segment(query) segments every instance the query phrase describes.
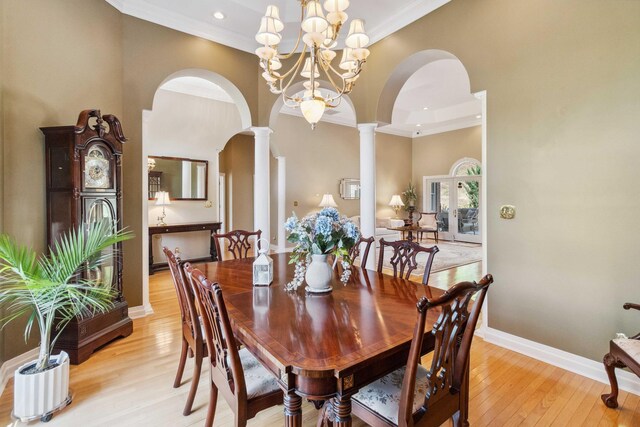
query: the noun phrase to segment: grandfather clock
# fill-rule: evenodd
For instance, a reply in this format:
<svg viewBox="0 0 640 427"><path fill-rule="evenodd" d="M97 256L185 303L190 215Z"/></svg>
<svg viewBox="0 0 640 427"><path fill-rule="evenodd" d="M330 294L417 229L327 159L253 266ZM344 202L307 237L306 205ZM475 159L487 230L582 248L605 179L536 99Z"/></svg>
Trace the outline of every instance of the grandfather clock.
<svg viewBox="0 0 640 427"><path fill-rule="evenodd" d="M42 127L41 131L45 134L47 197L47 238L49 248L69 229L88 228L91 223L107 221L113 225L114 230L122 228L122 175L121 166L122 144L126 141L119 120L113 115L101 115L100 110L85 110L80 113L76 126ZM132 322L128 315L128 306L122 294L122 249L120 243L107 250L105 262L96 270L87 274L111 283L116 292L112 309L107 312L74 319L65 327L56 344L56 349L65 351L70 355L71 363L78 364L86 360L96 349L117 338L130 335L132 331Z"/></svg>

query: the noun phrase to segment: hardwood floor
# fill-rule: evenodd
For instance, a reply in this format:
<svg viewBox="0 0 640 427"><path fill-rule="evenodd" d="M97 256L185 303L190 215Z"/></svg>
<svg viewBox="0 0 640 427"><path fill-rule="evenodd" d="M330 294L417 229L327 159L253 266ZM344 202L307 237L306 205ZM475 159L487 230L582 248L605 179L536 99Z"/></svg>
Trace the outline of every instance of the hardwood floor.
<svg viewBox="0 0 640 427"><path fill-rule="evenodd" d="M208 369L204 367L192 415L184 417L182 413L192 373L192 359L188 359L182 386L177 389L172 388L178 361L180 345L178 305L169 273L165 271L151 276L150 297L155 314L134 321L134 331L131 336L108 345L80 366L71 366L71 386L75 399L70 406L53 417L50 426L201 426L204 422L208 397ZM612 410L605 407L599 397L608 386L490 344L476 337L471 354L470 422L472 426L509 426L524 425L557 426L603 425L640 426L640 396L622 392L619 399L620 409ZM477 280L480 275L480 262L432 274L430 285L444 287L463 280ZM262 412L249 422L249 426L282 426L284 409L280 406ZM0 426L23 425L9 419L13 403L12 386L10 381L0 399ZM219 399L214 426L227 426L233 424L233 414L224 401ZM315 426L317 412L311 404L305 403L303 407L304 426ZM354 419L354 426L364 426L361 421ZM494 287L501 286L498 279Z"/></svg>

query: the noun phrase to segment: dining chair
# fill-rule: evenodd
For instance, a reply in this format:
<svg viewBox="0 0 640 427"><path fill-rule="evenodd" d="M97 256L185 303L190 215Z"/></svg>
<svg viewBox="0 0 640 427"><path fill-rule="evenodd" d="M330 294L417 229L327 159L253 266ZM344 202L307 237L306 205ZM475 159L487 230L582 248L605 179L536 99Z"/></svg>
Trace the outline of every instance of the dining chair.
<svg viewBox="0 0 640 427"><path fill-rule="evenodd" d="M603 361L611 386L611 393L601 395L601 398L607 407L612 408L618 408L618 403L617 398L619 393L618 384L615 372L615 368L627 368L640 378L640 332L634 336L629 338L617 338L610 341L610 352L604 356ZM626 303L622 306L626 310L633 309L640 310L640 304Z"/></svg>
<svg viewBox="0 0 640 427"><path fill-rule="evenodd" d="M416 258L418 254L424 253L428 254L422 279L422 284L427 286L434 257L439 250L437 246L428 247L424 247L415 242L404 240L389 242L384 239L380 239L380 253L378 263L378 272L383 273L385 249L388 247L392 249L392 254L389 262L393 271L393 276L409 280L412 272L419 266Z"/></svg>
<svg viewBox="0 0 640 427"><path fill-rule="evenodd" d="M243 259L249 257L250 250L252 250L252 244L251 237L254 237L253 242L258 245L258 249L260 249L260 244L259 240L261 236L261 230L254 231L234 230L227 233L219 234L214 232L213 236L219 260L222 260L222 252L220 243L220 239L224 239L227 244L227 252L231 253L234 259Z"/></svg>
<svg viewBox="0 0 640 427"><path fill-rule="evenodd" d="M283 403L283 395L274 376L245 348L239 349L232 330L221 288L215 283L211 283L202 272L185 263L184 269L195 291L196 299L201 315L205 338L210 356L210 401L205 426L212 427L215 415L218 393L219 391L234 413L235 417L235 426L243 426L260 411Z"/></svg>
<svg viewBox="0 0 640 427"><path fill-rule="evenodd" d="M375 240L376 239L372 236L368 238L365 238L361 236L354 246L353 246L349 252L349 257L352 263L360 255L360 266L364 269L366 265L371 247ZM364 245L364 251L362 251L362 245Z"/></svg>
<svg viewBox="0 0 640 427"><path fill-rule="evenodd" d="M166 247L162 247L168 262L179 304L181 320L182 344L179 364L173 386L174 388L178 388L181 384L187 357L193 357L195 362L190 391L183 412L185 416L190 414L199 382L203 358L208 354L202 331L200 320L196 307L193 291L190 285L185 279L184 273L182 268L183 262L171 251Z"/></svg>
<svg viewBox="0 0 640 427"><path fill-rule="evenodd" d="M417 305L418 316L406 366L399 369L360 389L352 398L352 413L371 426L409 426L432 427L439 426L451 418L455 426L468 426L469 380L469 354L478 318L487 292L493 280L492 275L487 275L478 282L462 282L455 285L441 296L434 299L421 298ZM427 315L430 310L438 310L440 314L430 333L436 339L429 370L419 363L424 339ZM468 309L474 295L476 296L470 313ZM328 407L326 417L330 419L332 409Z"/></svg>

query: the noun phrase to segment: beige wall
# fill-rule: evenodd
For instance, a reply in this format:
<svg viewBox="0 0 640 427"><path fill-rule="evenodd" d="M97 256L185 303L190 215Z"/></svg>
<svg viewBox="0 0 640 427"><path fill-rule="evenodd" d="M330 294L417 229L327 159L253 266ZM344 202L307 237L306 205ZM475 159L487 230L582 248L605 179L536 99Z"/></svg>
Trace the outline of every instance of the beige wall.
<svg viewBox="0 0 640 427"><path fill-rule="evenodd" d="M399 194L404 191L411 179L412 143L412 139L383 133L376 133L376 194L377 204L376 218L388 218L396 216L393 210L388 204L393 194ZM399 212L399 216L402 216L402 212Z"/></svg>
<svg viewBox="0 0 640 427"><path fill-rule="evenodd" d="M497 279L490 293L489 326L598 361L607 350L608 342L616 331L636 333L638 318L620 308L625 301L640 301L640 265L634 260L640 248L633 225L640 208L640 198L633 196L638 176L640 118L640 2L633 0L606 1L594 0L556 0L523 1L499 0L471 1L455 0L372 46L370 58L352 96L360 122L375 120L379 95L396 66L412 54L427 49L442 49L459 57L469 73L473 91L487 90L488 269ZM515 204L517 211L515 220L499 220L498 210L502 204Z"/></svg>
<svg viewBox="0 0 640 427"><path fill-rule="evenodd" d="M468 128L415 138L412 144L412 179L418 191L418 199L417 206L422 207L423 191L423 176L448 175L452 166L457 160L467 157L481 161L482 147L482 126L476 126Z"/></svg>
<svg viewBox="0 0 640 427"><path fill-rule="evenodd" d="M231 231L229 218L233 219L231 225L233 229L254 230L253 213L253 191L254 161L254 135L235 135L226 145L224 149L220 154L220 172L226 173L226 198L228 231Z"/></svg>
<svg viewBox="0 0 640 427"><path fill-rule="evenodd" d="M45 251L45 189L43 136L39 130L40 126L66 125L75 124L80 110L99 107L103 113L111 113L122 118L122 62L121 15L104 1L71 0L65 1L35 0L27 2L19 0L2 0L3 51L2 71L3 139L6 143L3 154L4 196L2 202L4 230L22 243L40 251ZM4 339L5 360L37 345L37 335L28 345L24 344L22 325L17 323L5 330ZM127 122L123 127L127 135Z"/></svg>
<svg viewBox="0 0 640 427"><path fill-rule="evenodd" d="M323 194L331 192L341 213L348 216L357 215L359 211L359 200L344 200L339 197L339 183L341 178L359 178L359 135L357 129L330 123L321 122L313 132L304 118L280 113L271 138L278 154L286 157L286 217L290 216L292 211L300 217L317 210ZM298 206L294 206L294 202L298 202Z"/></svg>

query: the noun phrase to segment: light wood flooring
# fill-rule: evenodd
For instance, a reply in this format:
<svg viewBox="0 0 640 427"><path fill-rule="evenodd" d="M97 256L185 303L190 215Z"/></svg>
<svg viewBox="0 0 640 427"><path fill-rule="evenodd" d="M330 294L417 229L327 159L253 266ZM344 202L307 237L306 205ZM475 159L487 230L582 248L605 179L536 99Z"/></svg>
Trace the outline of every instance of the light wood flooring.
<svg viewBox="0 0 640 427"><path fill-rule="evenodd" d="M71 387L75 396L72 405L54 416L48 426L172 426L201 426L204 422L208 397L208 370L204 367L192 414L186 417L181 414L191 378L192 360L188 359L182 386L177 389L172 388L180 350L179 318L177 301L168 271L151 275L150 296L155 314L134 321L134 331L131 336L108 345L80 366L71 366ZM598 398L608 386L490 344L476 337L471 354L470 422L472 426L598 426L603 425L640 426L640 396L621 392L619 410L607 409ZM477 280L480 276L480 262L432 274L431 286L447 287L461 280ZM262 412L248 422L250 426L283 426L282 406ZM23 425L9 419L13 402L12 385L10 381L0 399L0 426ZM215 426L233 425L233 413L221 398L217 406ZM315 426L317 412L309 402L303 405L303 421L305 426ZM354 426L364 426L360 420L354 419ZM500 286L499 279L494 286Z"/></svg>

